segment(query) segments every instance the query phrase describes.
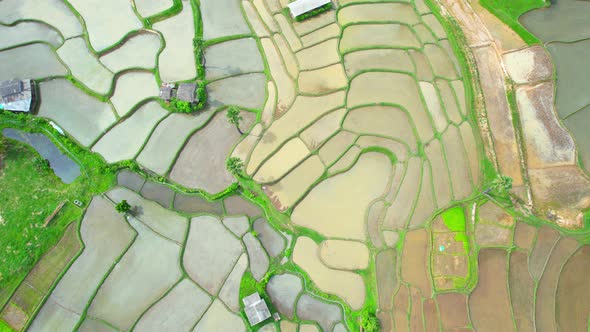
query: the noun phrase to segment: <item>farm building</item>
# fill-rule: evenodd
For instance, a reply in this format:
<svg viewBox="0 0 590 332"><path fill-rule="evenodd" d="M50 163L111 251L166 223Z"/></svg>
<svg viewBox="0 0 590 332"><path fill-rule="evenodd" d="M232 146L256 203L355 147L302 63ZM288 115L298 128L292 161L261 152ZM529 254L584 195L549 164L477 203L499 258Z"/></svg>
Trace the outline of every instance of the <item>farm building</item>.
<svg viewBox="0 0 590 332"><path fill-rule="evenodd" d="M199 102L196 92L197 87L197 83L180 83L177 88L176 83L162 83L159 93L159 97L164 101L168 102L175 98L181 101L189 102L190 104L194 104Z"/></svg>
<svg viewBox="0 0 590 332"><path fill-rule="evenodd" d="M13 80L0 81L0 109L17 112L29 112L33 109L35 101L35 85L34 81L29 79L21 80L13 79Z"/></svg>
<svg viewBox="0 0 590 332"><path fill-rule="evenodd" d="M197 84L195 83L180 83L176 94L176 98L179 100L189 102L189 103L193 104L198 102L196 92Z"/></svg>
<svg viewBox="0 0 590 332"><path fill-rule="evenodd" d="M316 9L325 5L331 2L331 0L298 0L288 4L289 9L293 18L299 16Z"/></svg>
<svg viewBox="0 0 590 332"><path fill-rule="evenodd" d="M160 88L159 97L163 100L167 102L169 102L174 96L175 83L162 83L161 87Z"/></svg>
<svg viewBox="0 0 590 332"><path fill-rule="evenodd" d="M242 299L244 304L246 316L251 326L257 325L259 323L271 317L271 315L266 303L260 296L258 293L254 293Z"/></svg>

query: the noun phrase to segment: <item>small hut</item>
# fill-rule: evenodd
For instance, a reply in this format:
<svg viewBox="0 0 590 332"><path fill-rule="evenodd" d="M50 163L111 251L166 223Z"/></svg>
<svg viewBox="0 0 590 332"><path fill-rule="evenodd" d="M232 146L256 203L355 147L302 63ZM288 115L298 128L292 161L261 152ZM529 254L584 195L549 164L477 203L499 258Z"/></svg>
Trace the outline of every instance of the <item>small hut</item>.
<svg viewBox="0 0 590 332"><path fill-rule="evenodd" d="M163 101L168 102L174 97L174 93L175 85L174 83L162 83L161 87L160 88L159 96Z"/></svg>

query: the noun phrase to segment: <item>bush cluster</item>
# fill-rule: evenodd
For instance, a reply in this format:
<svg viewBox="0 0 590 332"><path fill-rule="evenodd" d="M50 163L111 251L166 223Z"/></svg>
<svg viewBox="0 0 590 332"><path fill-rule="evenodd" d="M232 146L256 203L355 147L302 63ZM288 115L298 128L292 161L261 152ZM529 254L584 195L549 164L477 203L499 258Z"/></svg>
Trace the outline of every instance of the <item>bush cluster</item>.
<svg viewBox="0 0 590 332"><path fill-rule="evenodd" d="M41 157L36 157L32 160L36 169L40 171L46 172L50 170L50 164L48 160Z"/></svg>
<svg viewBox="0 0 590 332"><path fill-rule="evenodd" d="M377 332L380 330L380 326L379 321L375 314L372 312L367 311L369 310L364 310L361 312L360 321L360 325L363 329L366 332Z"/></svg>

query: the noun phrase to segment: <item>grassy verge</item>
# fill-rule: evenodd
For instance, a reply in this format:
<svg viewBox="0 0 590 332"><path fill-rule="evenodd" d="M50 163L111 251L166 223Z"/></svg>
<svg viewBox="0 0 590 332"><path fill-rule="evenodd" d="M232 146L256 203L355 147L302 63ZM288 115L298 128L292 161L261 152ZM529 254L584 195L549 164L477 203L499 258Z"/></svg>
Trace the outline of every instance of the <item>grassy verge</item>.
<svg viewBox="0 0 590 332"><path fill-rule="evenodd" d="M549 6L551 2L544 0L481 0L481 5L505 23L512 29L529 45L541 43L539 39L532 34L523 26L519 23L519 17L523 14L531 10Z"/></svg>
<svg viewBox="0 0 590 332"><path fill-rule="evenodd" d="M0 263L0 292L2 296L0 307L4 305L16 287L43 254L57 243L67 226L72 222L80 219L84 210L74 205L72 200L79 200L87 205L92 196L108 190L114 183L115 178L114 173L99 156L81 148L67 137L61 136L44 120L5 112L0 112L0 130L9 127L29 132L40 132L47 135L58 147L80 165L82 173L73 183L66 185L50 170L39 169L34 159L40 155L27 145L13 141L9 141L3 168L0 172L0 248L1 256ZM45 220L61 202L65 202L64 206L47 227L43 226Z"/></svg>

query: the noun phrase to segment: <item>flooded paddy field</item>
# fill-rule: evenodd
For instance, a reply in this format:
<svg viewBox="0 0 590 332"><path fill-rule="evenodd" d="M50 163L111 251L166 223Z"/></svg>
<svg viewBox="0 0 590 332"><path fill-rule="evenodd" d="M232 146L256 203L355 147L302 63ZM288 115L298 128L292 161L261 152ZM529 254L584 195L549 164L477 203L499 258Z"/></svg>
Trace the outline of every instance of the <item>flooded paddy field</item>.
<svg viewBox="0 0 590 332"><path fill-rule="evenodd" d="M77 223L80 253L62 273L37 309L15 295L0 311L0 318L13 326L34 331L63 330L190 331L358 331L364 315L374 315L383 331L521 331L544 330L583 331L587 328L590 303L583 295L588 285L579 272L588 270L588 240L582 235L524 216L520 208L538 192L525 186L526 178L515 158L508 169L499 166L518 146L510 144L520 129L509 126L492 142L507 154L489 160L480 131L488 119L475 113L478 103L487 103L490 123L512 124L512 120L493 113L510 102L502 93L484 99L474 90L468 53L448 17L440 15L440 4L429 0L387 1L338 0L329 11L297 23L288 13L286 0L223 1L201 0L120 3L108 1L94 13L90 2L72 1L72 6L48 5L62 21L53 20L28 2L3 1L14 13L0 15L0 31L10 32L0 39L0 58L13 65L0 77L27 75L38 80L41 100L37 116L55 121L75 141L97 155L104 164L116 164L116 184L92 198L82 220ZM550 146L563 133L557 120L540 135L534 135L550 114L540 112L540 104L557 102L557 113L579 146L580 160L586 160L585 127L590 72L586 72L587 28L578 29L568 23L560 33L536 23L540 20L562 20L559 15L530 13L521 20L543 40L557 72L557 97L550 97L551 64L543 49L508 52L501 57L516 85L515 100L521 109L524 138L539 138L526 144L529 164L571 163L576 155L569 140ZM174 112L174 102L159 98L161 83L186 81L206 84L207 100L202 110L186 114ZM282 319L250 327L242 299L256 291ZM486 44L472 52L490 69L480 71L483 89L504 82L494 48ZM559 0L551 10L572 15L573 21L586 19L581 1ZM508 172L523 195L507 197L495 168ZM105 25L107 11L115 11L119 25ZM132 206L127 213L116 213L116 206L124 200ZM32 43L20 47L18 34ZM542 154L544 145L555 148Z"/></svg>
<svg viewBox="0 0 590 332"><path fill-rule="evenodd" d="M590 136L582 129L590 117L590 97L587 93L590 82L590 27L582 23L590 20L590 4L584 1L566 0L553 2L551 7L531 11L521 17L521 23L536 36L543 41L552 58L555 67L557 87L556 92L556 109L560 119L569 130L577 144L581 162L587 172L590 164ZM559 29L551 29L550 26L559 26Z"/></svg>

